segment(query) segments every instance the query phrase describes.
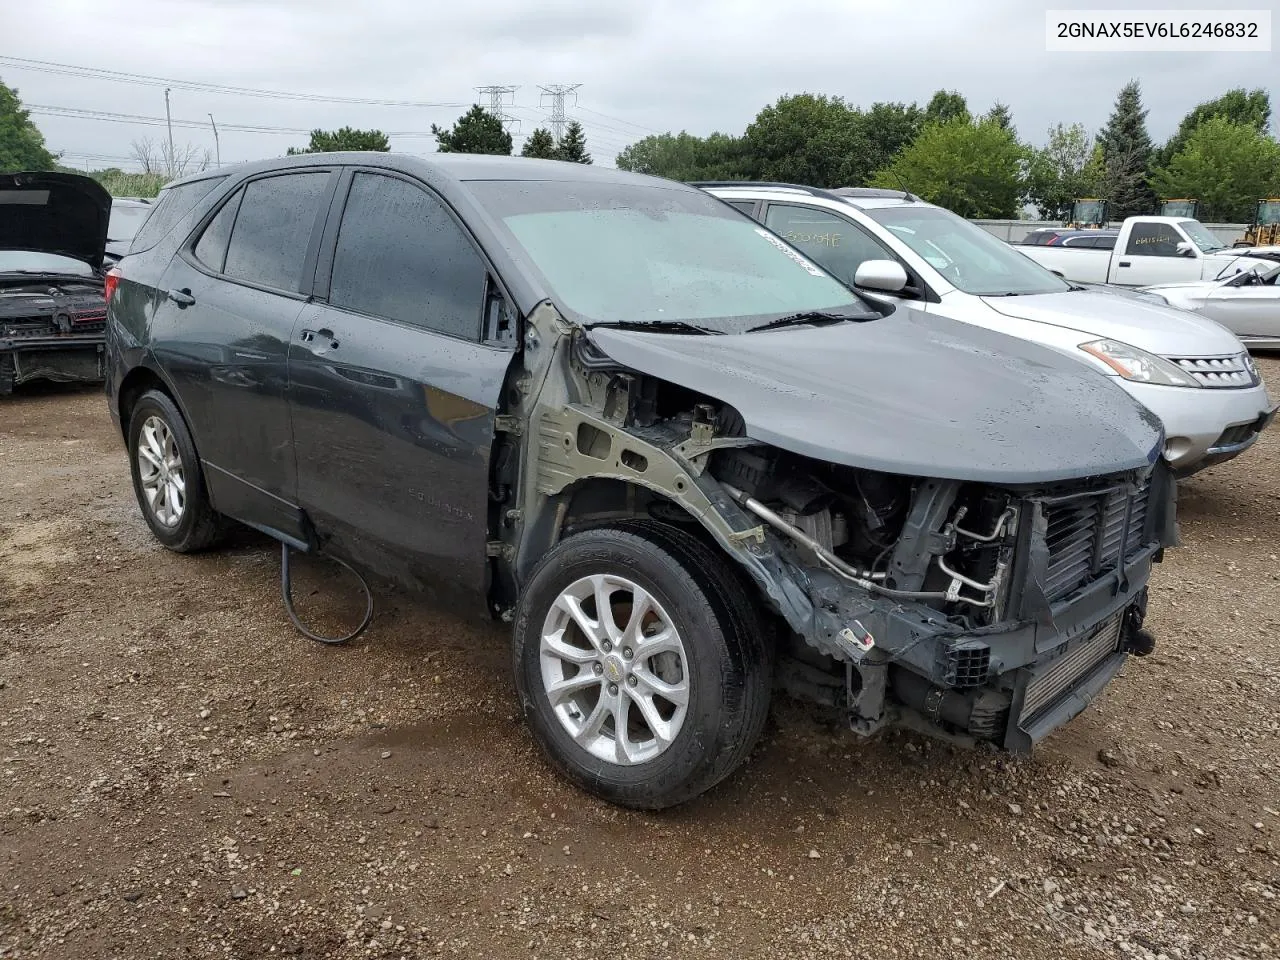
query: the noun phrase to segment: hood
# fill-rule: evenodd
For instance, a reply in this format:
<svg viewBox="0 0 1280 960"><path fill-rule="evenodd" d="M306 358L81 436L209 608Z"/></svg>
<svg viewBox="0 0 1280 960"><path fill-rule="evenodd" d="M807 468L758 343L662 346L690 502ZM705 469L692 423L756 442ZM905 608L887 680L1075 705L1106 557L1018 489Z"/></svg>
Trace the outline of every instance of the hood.
<svg viewBox="0 0 1280 960"><path fill-rule="evenodd" d="M1271 266L1275 260L1264 255L1250 255L1250 251L1246 250L1242 251L1237 250L1230 252L1222 252L1206 255L1206 260L1211 261L1212 266L1219 268L1209 278L1225 278L1256 266Z"/></svg>
<svg viewBox="0 0 1280 960"><path fill-rule="evenodd" d="M1098 338L1113 339L1164 357L1199 357L1241 353L1245 349L1230 332L1211 320L1134 295L1091 289L1025 296L981 298L988 306L1005 316L1082 332L1081 342Z"/></svg>
<svg viewBox="0 0 1280 960"><path fill-rule="evenodd" d="M0 250L27 250L59 254L87 262L97 270L102 267L111 207L111 197L100 184L88 177L63 173L0 173Z"/></svg>
<svg viewBox="0 0 1280 960"><path fill-rule="evenodd" d="M902 308L884 320L733 335L678 335L595 327L588 334L593 343L619 363L730 404L742 415L748 437L817 460L898 474L1006 484L1044 483L1142 468L1156 461L1164 438L1156 418L1104 375L1044 347L970 325Z"/></svg>

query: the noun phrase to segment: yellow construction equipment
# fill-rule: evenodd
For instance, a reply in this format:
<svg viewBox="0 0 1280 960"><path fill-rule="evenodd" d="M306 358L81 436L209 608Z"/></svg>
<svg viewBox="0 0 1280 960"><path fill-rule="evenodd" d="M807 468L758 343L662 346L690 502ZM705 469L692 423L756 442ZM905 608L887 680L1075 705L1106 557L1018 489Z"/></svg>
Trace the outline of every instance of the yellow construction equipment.
<svg viewBox="0 0 1280 960"><path fill-rule="evenodd" d="M1104 199L1082 198L1075 201L1072 208L1071 222L1069 226L1073 229L1094 229L1104 227L1107 222L1107 215L1108 201Z"/></svg>
<svg viewBox="0 0 1280 960"><path fill-rule="evenodd" d="M1247 229L1243 238L1235 242L1236 247L1280 245L1280 198L1259 199L1257 203L1253 224Z"/></svg>
<svg viewBox="0 0 1280 960"><path fill-rule="evenodd" d="M1198 199L1179 198L1162 201L1160 212L1160 216L1177 217L1196 219L1198 211Z"/></svg>

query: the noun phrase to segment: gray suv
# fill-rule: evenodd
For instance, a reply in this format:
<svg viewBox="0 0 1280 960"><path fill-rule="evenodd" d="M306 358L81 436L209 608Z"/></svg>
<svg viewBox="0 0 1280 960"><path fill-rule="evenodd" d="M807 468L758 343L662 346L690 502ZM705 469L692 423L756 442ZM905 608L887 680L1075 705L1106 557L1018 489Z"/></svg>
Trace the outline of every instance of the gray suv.
<svg viewBox="0 0 1280 960"><path fill-rule="evenodd" d="M838 707L860 735L902 722L946 738L1022 751L1076 714L1149 639L1141 629L1151 564L1173 540L1173 490L1157 422L1122 391L1036 345L859 297L774 234L699 189L603 168L516 158L333 153L273 160L189 178L168 187L109 281L109 404L127 446L140 512L158 541L179 553L212 547L232 520L264 531L296 551L323 551L362 570L511 623L516 690L532 732L554 766L581 787L618 804L658 809L696 797L738 767L761 732L774 684Z"/></svg>

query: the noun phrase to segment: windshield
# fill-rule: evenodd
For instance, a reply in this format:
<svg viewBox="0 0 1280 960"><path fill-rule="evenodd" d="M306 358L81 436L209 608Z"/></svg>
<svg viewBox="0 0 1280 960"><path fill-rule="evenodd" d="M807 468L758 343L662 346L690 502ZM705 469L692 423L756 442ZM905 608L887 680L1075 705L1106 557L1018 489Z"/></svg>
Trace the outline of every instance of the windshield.
<svg viewBox="0 0 1280 960"><path fill-rule="evenodd" d="M979 296L1023 295L1055 293L1070 290L1070 285L987 231L941 208L920 206L896 206L865 210L866 214L883 225L960 291Z"/></svg>
<svg viewBox="0 0 1280 960"><path fill-rule="evenodd" d="M0 273L51 273L91 278L95 276L93 269L86 263L69 257L45 252L14 250L0 250Z"/></svg>
<svg viewBox="0 0 1280 960"><path fill-rule="evenodd" d="M753 220L701 191L672 186L558 181L472 181L469 185L486 209L500 219L545 282L560 306L588 323L687 324L715 333L739 333L774 318L810 312L833 312L863 319L880 315L814 263Z"/></svg>
<svg viewBox="0 0 1280 960"><path fill-rule="evenodd" d="M1198 248L1205 253L1226 249L1226 245L1215 235L1199 222L1194 220L1179 221L1178 225Z"/></svg>
<svg viewBox="0 0 1280 960"><path fill-rule="evenodd" d="M131 205L113 204L111 210L108 233L108 241L127 241L132 239L150 214L152 208L148 205Z"/></svg>

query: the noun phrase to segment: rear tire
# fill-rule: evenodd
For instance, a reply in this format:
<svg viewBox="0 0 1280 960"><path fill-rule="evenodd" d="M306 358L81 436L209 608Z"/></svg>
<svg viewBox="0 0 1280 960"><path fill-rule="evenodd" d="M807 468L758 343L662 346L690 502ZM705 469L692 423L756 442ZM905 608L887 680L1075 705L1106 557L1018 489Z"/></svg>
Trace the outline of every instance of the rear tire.
<svg viewBox="0 0 1280 960"><path fill-rule="evenodd" d="M221 537L222 525L209 500L199 459L184 418L170 397L161 391L152 389L142 394L130 410L127 436L134 490L143 516L156 539L167 548L178 553L196 552L212 546Z"/></svg>
<svg viewBox="0 0 1280 960"><path fill-rule="evenodd" d="M633 808L662 809L693 799L726 777L743 761L763 730L771 692L774 650L751 592L723 556L687 532L662 524L641 521L591 529L567 537L548 552L534 570L517 606L513 651L516 684L529 729L553 766L579 787L610 802ZM598 617L601 596L609 609L607 619Z"/></svg>

